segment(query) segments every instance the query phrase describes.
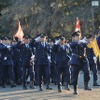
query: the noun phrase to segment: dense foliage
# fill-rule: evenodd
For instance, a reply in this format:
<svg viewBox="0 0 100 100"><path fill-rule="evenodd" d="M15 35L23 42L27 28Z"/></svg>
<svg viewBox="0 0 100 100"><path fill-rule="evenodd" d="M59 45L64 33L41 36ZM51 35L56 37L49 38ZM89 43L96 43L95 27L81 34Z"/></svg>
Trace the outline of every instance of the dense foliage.
<svg viewBox="0 0 100 100"><path fill-rule="evenodd" d="M34 36L35 35L41 32L45 32L46 33L50 36L54 36L58 34L59 33L68 36L70 36L73 31L74 31L75 27L75 23L76 17L80 17L79 18L81 22L81 26L82 34L84 35L88 33L92 34L92 19L91 4L91 0L0 0L0 9L1 13L0 24L0 33L4 34L8 34L12 35L14 26L15 26L16 20L20 20L25 34L28 33ZM95 27L95 34L100 24L100 6L98 7L94 7Z"/></svg>

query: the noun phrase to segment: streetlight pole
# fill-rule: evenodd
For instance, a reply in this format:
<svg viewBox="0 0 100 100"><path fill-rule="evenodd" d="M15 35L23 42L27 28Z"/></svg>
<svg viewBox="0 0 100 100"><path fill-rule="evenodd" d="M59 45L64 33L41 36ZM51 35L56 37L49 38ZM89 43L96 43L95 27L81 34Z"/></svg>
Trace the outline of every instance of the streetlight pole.
<svg viewBox="0 0 100 100"><path fill-rule="evenodd" d="M94 7L98 7L99 5L99 1L97 0L92 0L91 4L92 6L91 10L92 12L92 33L94 37L95 27L95 25L94 18L95 20L94 15Z"/></svg>

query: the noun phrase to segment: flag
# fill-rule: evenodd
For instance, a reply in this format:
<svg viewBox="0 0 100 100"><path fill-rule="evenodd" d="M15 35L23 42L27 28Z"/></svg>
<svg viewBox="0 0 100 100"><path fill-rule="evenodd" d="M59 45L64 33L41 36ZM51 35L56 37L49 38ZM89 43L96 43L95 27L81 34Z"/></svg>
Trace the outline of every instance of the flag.
<svg viewBox="0 0 100 100"><path fill-rule="evenodd" d="M21 26L19 20L18 22L18 30L14 36L20 39L20 40L24 40L23 39L24 34Z"/></svg>
<svg viewBox="0 0 100 100"><path fill-rule="evenodd" d="M80 38L82 38L80 25L80 21L78 17L77 16L76 21L75 32L79 31Z"/></svg>
<svg viewBox="0 0 100 100"><path fill-rule="evenodd" d="M99 62L100 60L100 36L96 37L95 37L93 41L89 44L88 45L89 48L92 48L96 57L99 58Z"/></svg>

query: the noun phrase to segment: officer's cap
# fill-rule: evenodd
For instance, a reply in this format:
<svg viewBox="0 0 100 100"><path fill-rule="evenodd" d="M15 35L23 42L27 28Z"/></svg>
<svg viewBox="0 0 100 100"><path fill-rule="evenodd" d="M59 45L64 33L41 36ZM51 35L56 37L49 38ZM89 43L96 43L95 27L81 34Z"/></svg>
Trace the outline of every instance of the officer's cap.
<svg viewBox="0 0 100 100"><path fill-rule="evenodd" d="M62 36L59 38L61 41L65 40L65 38L66 37Z"/></svg>
<svg viewBox="0 0 100 100"><path fill-rule="evenodd" d="M12 39L8 36L3 36L2 35L1 40L10 40Z"/></svg>
<svg viewBox="0 0 100 100"><path fill-rule="evenodd" d="M72 33L72 37L79 36L79 31Z"/></svg>
<svg viewBox="0 0 100 100"><path fill-rule="evenodd" d="M40 36L42 38L46 37L48 36L44 33L41 33Z"/></svg>
<svg viewBox="0 0 100 100"><path fill-rule="evenodd" d="M27 39L31 39L32 37L28 34L27 34L23 36L25 37L23 38Z"/></svg>
<svg viewBox="0 0 100 100"><path fill-rule="evenodd" d="M87 34L86 37L87 39L92 38L92 35L91 34Z"/></svg>

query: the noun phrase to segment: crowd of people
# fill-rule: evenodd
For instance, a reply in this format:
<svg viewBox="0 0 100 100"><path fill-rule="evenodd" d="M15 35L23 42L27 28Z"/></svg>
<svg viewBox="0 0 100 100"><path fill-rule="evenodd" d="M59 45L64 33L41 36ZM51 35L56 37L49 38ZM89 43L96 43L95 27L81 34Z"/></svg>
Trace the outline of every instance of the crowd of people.
<svg viewBox="0 0 100 100"><path fill-rule="evenodd" d="M6 36L1 37L0 40L0 83L1 87L6 88L7 84L11 86L12 88L17 86L15 85L22 85L23 89L27 89L27 85L29 85L31 89L35 89L35 85L39 85L39 91L43 91L43 84L45 84L47 90L52 90L51 86L50 85L51 82L57 85L58 91L58 92L62 92L62 85L64 85L66 90L70 91L70 89L69 85L73 85L74 93L74 94L78 94L77 88L78 90L78 76L80 71L83 71L84 75L84 89L89 91L92 89L89 87L90 73L90 69L93 73L93 86L100 86L97 81L98 77L97 72L97 63L96 59L97 59L94 54L93 49L88 47L88 44L93 40L93 36L89 34L87 34L85 39L80 40L80 37L79 32L74 32L72 35L72 41L69 43L64 36L60 36L54 41L50 40L48 41L46 34L42 33L37 36L38 37L32 38L30 35L26 34L23 38L23 40L20 40L17 38L10 40L10 38Z"/></svg>

